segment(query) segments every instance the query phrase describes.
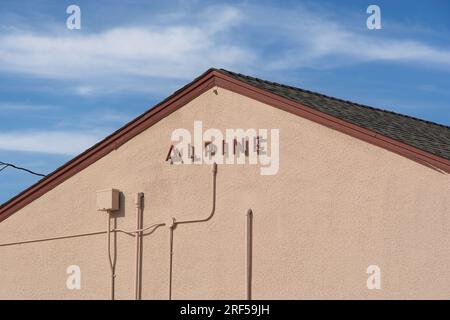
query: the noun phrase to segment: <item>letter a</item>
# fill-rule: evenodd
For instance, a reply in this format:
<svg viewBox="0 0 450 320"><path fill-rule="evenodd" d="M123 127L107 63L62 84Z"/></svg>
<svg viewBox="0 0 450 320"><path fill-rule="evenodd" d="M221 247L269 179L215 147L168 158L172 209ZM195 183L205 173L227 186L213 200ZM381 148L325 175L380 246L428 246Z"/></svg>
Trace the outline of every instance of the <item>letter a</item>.
<svg viewBox="0 0 450 320"><path fill-rule="evenodd" d="M381 29L381 11L379 6L377 5L369 5L366 12L371 15L367 18L366 24L368 29L372 30L375 29Z"/></svg>
<svg viewBox="0 0 450 320"><path fill-rule="evenodd" d="M75 265L71 265L67 268L66 273L70 275L67 279L66 282L66 287L70 290L80 290L81 286L81 270L79 266Z"/></svg>
<svg viewBox="0 0 450 320"><path fill-rule="evenodd" d="M377 289L381 289L381 274L380 267L376 265L369 265L367 269L366 273L370 275L367 280L367 288L370 290Z"/></svg>
<svg viewBox="0 0 450 320"><path fill-rule="evenodd" d="M66 25L69 30L77 29L77 30L81 29L81 11L79 6L75 5L69 5L66 10L66 14L72 14L67 18Z"/></svg>

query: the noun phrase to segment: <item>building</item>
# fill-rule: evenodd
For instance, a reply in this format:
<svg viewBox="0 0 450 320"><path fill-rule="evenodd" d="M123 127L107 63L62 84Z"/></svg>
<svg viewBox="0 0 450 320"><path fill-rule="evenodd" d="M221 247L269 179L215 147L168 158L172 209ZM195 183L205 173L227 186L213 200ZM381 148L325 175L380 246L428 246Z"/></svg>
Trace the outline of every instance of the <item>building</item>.
<svg viewBox="0 0 450 320"><path fill-rule="evenodd" d="M357 299L450 298L450 127L437 124L222 70L210 69L192 82L0 207L0 299L247 299ZM220 134L240 128L249 133L255 128L256 139L220 139ZM235 163L214 165L224 153ZM192 157L199 164L189 164Z"/></svg>

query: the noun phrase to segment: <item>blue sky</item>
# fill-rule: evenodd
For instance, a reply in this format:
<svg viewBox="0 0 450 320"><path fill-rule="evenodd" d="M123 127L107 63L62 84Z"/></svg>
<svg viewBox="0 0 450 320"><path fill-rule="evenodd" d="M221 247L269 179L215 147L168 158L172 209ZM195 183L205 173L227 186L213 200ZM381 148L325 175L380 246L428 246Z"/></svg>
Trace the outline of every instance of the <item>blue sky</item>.
<svg viewBox="0 0 450 320"><path fill-rule="evenodd" d="M143 112L210 67L222 67L235 71L410 115L450 126L450 1L445 1L189 1L12 1L0 0L0 161L12 163L38 172L49 173L90 146ZM0 173L0 204L40 179L25 173L7 168ZM81 30L67 30L66 25L66 7L76 3L81 9ZM371 3L381 7L382 30L369 30L366 26L367 8Z"/></svg>

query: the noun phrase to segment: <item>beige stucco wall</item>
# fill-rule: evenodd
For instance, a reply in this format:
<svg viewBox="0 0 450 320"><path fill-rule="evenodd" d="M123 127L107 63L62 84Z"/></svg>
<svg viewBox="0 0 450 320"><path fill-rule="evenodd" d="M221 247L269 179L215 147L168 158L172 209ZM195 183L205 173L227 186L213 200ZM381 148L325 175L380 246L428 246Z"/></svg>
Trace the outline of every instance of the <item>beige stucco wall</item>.
<svg viewBox="0 0 450 320"><path fill-rule="evenodd" d="M0 243L102 230L106 228L106 215L95 210L96 190L114 187L124 193L124 211L117 219L118 227L132 229L135 225L134 193L145 192L144 226L174 217L178 220L201 218L208 214L211 206L211 167L204 165L170 165L164 161L170 145L170 133L180 127L192 130L194 120L202 120L204 128L280 128L280 167L277 176L262 176L256 165L219 165L217 179L217 204L215 216L208 222L178 226L174 231L173 299L245 299L245 214L248 207L254 211L253 299L363 298L450 298L450 214L449 176L380 148L312 122L220 88L218 94L207 92L5 220L0 223ZM109 272L104 234L95 236L5 247L0 247L0 298L67 299L109 299ZM168 295L169 232L165 226L144 238L143 277L143 299L166 299ZM118 233L116 295L119 299L132 299L134 295L134 238ZM67 290L66 285L66 267L78 264L81 268L81 290ZM368 290L366 268L373 264L381 267L381 290Z"/></svg>

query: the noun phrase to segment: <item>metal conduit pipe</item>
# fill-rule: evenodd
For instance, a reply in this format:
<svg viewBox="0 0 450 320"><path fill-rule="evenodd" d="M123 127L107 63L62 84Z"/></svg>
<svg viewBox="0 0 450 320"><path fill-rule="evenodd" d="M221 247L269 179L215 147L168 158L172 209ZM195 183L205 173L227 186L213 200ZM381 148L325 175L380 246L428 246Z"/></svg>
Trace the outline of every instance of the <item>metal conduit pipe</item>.
<svg viewBox="0 0 450 320"><path fill-rule="evenodd" d="M94 235L98 235L107 233L107 231L103 230L101 231L92 232L86 233L74 234L72 235L60 236L45 238L36 239L19 241L7 243L4 243L0 244L0 247L3 247L17 245L33 243L40 242L50 241L67 239L72 238L90 236Z"/></svg>
<svg viewBox="0 0 450 320"><path fill-rule="evenodd" d="M141 299L141 258L142 248L141 243L144 232L152 228L154 229L149 234L150 234L159 227L164 226L166 223L157 223L144 228L142 228L142 206L139 211L138 217L141 217L137 223L137 229L135 230L111 229L111 211L106 213L107 221L107 226L106 230L83 233L44 238L35 239L4 243L0 243L0 247L4 247L25 244L59 240L96 235L107 234L107 252L110 271L110 297L113 301L115 297L115 264L116 262L111 251L111 233L122 233L136 237L136 241L140 240L139 248L136 254L136 281L137 285L136 292L136 299Z"/></svg>
<svg viewBox="0 0 450 320"><path fill-rule="evenodd" d="M214 162L212 166L213 180L212 203L212 207L209 215L206 217L202 219L192 220L186 220L176 221L175 219L174 223L175 225L182 224L194 223L201 222L205 222L211 219L213 216L215 212L216 204L216 182L217 168L217 164Z"/></svg>
<svg viewBox="0 0 450 320"><path fill-rule="evenodd" d="M251 301L252 287L252 243L253 221L253 213L251 209L248 209L246 216L246 299Z"/></svg>
<svg viewBox="0 0 450 320"><path fill-rule="evenodd" d="M107 233L107 249L110 271L110 295L112 301L115 297L115 268L116 264L115 255L115 249L113 257L111 250L111 233L124 233L136 237L136 272L135 293L136 299L141 298L141 285L140 270L142 248L139 240L142 240L143 232L148 230L154 228L149 234L161 226L165 226L167 223L157 223L144 228L142 226L142 201L140 201L139 203L137 215L136 230L126 230L115 228L111 230L111 219L112 211L107 212L107 231L100 231L62 236L37 239L6 243L0 244L0 247L39 242L58 240L70 238L80 237L103 234ZM211 210L208 216L201 219L176 221L174 217L169 225L169 251L170 255L169 260L169 300L172 296L172 267L173 245L173 231L177 224L183 224L205 222L211 219L215 213L216 203L216 186L217 164L213 162L212 171L213 175L212 206ZM138 193L142 196L137 196L142 200L143 194L144 193Z"/></svg>
<svg viewBox="0 0 450 320"><path fill-rule="evenodd" d="M80 237L91 236L95 235L106 234L107 233L106 229L101 231L98 231L83 233L69 235L65 235L53 237L35 239L19 241L7 243L0 243L0 247L3 247L16 245L33 243L50 241L67 239ZM124 233L134 237L136 232L143 232L152 228L156 229L157 227L164 226L166 223L159 223L137 230L131 230L115 229L117 228L111 230L112 233Z"/></svg>
<svg viewBox="0 0 450 320"><path fill-rule="evenodd" d="M109 262L110 270L110 294L111 300L114 300L115 296L115 261L116 263L115 257L112 257L111 252L111 212L108 212L106 216L107 216L107 249Z"/></svg>
<svg viewBox="0 0 450 320"><path fill-rule="evenodd" d="M169 226L169 277L168 275L169 282L168 286L169 300L172 300L172 283L173 263L173 232L175 225L175 220L176 219L172 218L172 222Z"/></svg>
<svg viewBox="0 0 450 320"><path fill-rule="evenodd" d="M142 255L142 231L136 231L135 238L135 246L136 244L135 253L135 299L140 301L141 297L141 271L142 261L141 263ZM135 200L136 208L136 230L140 230L142 227L143 201L144 197L144 193L138 193Z"/></svg>
<svg viewBox="0 0 450 320"><path fill-rule="evenodd" d="M183 224L194 223L205 222L211 219L215 213L216 203L216 184L217 168L217 164L214 162L212 166L212 174L213 178L212 185L212 207L210 212L208 216L204 218L200 219L192 220L184 220L178 221L173 217L171 222L167 224L169 227L169 300L173 299L172 298L172 288L173 266L173 231L178 224Z"/></svg>
<svg viewBox="0 0 450 320"><path fill-rule="evenodd" d="M145 235L151 234L154 230L161 226L165 226L167 224L163 223L157 223L147 227L135 230L125 230L116 228L110 231L113 232L124 233L131 236L136 236L135 234L139 232L140 233L144 236ZM152 228L154 228L150 233L146 234L142 233Z"/></svg>

